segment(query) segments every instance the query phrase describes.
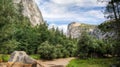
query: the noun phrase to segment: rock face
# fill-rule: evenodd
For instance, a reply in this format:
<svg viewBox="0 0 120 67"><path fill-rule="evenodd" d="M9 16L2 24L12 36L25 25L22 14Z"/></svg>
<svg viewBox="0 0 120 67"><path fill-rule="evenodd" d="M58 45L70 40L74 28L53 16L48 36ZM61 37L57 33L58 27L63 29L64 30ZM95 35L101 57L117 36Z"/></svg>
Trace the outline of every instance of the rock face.
<svg viewBox="0 0 120 67"><path fill-rule="evenodd" d="M14 51L11 55L11 56L8 62L19 62L29 64L35 63L35 60L31 58L23 51Z"/></svg>
<svg viewBox="0 0 120 67"><path fill-rule="evenodd" d="M38 67L39 64L39 67L45 67L43 65L36 60L30 57L23 51L14 51L11 55L11 56L7 64L7 67Z"/></svg>
<svg viewBox="0 0 120 67"><path fill-rule="evenodd" d="M73 22L69 24L68 26L68 30L67 34L69 38L71 35L71 38L79 38L80 37L82 32L87 32L88 34L93 36L99 39L105 39L109 37L112 37L114 34L114 32L104 32L99 29L98 28L97 26L93 25L86 24L74 22Z"/></svg>
<svg viewBox="0 0 120 67"><path fill-rule="evenodd" d="M41 12L38 7L36 3L35 4L35 0L13 0L13 2L15 6L17 9L17 10L21 11L22 14L26 17L28 17L32 25L34 26L38 24L38 25L44 23L44 22Z"/></svg>
<svg viewBox="0 0 120 67"><path fill-rule="evenodd" d="M94 30L95 26L93 25L84 24L82 23L73 22L68 25L68 29L67 33L68 37L70 36L72 38L79 38L82 33L82 32L86 31L87 32L92 32Z"/></svg>

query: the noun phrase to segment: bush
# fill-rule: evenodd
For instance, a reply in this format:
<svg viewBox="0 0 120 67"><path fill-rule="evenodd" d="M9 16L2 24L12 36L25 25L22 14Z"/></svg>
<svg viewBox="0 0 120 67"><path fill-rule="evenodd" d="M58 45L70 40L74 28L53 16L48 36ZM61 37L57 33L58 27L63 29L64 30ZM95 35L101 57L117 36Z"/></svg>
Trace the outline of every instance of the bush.
<svg viewBox="0 0 120 67"><path fill-rule="evenodd" d="M11 55L6 55L0 54L0 62L7 62L9 60L10 56Z"/></svg>
<svg viewBox="0 0 120 67"><path fill-rule="evenodd" d="M83 53L81 52L78 54L79 58L83 59L87 59L88 57L87 58L87 53Z"/></svg>
<svg viewBox="0 0 120 67"><path fill-rule="evenodd" d="M10 55L2 55L2 61L4 62L8 62L9 58L10 60Z"/></svg>
<svg viewBox="0 0 120 67"><path fill-rule="evenodd" d="M39 60L40 59L40 55L36 55L38 54L34 55L30 55L30 57L32 57L34 59Z"/></svg>
<svg viewBox="0 0 120 67"><path fill-rule="evenodd" d="M0 62L2 62L2 55L0 53Z"/></svg>

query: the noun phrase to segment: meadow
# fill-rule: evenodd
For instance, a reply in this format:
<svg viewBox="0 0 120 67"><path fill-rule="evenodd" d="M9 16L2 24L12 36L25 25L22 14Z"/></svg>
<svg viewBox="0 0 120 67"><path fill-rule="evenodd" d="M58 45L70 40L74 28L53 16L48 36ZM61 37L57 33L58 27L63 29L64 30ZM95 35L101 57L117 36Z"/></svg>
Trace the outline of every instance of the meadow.
<svg viewBox="0 0 120 67"><path fill-rule="evenodd" d="M109 67L113 65L115 61L114 60L113 58L100 58L98 59L75 59L71 60L69 64L68 63L67 67Z"/></svg>

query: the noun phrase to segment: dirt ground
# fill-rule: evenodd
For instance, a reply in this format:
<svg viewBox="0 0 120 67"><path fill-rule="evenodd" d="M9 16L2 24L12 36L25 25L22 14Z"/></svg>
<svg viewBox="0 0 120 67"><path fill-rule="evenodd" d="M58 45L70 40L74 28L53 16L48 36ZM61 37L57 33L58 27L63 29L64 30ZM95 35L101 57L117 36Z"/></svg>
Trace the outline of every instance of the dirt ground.
<svg viewBox="0 0 120 67"><path fill-rule="evenodd" d="M6 63L0 63L0 67L6 67Z"/></svg>
<svg viewBox="0 0 120 67"><path fill-rule="evenodd" d="M66 66L69 62L70 60L75 59L73 57L71 58L64 58L51 60L37 60L45 67L66 67ZM0 63L0 67L6 67L6 63ZM39 67L39 66L40 65L36 66Z"/></svg>
<svg viewBox="0 0 120 67"><path fill-rule="evenodd" d="M75 58L60 58L62 59L58 59L47 61L42 61L44 60L40 61L42 60L39 61L44 65L42 66L49 67L66 67L66 66L69 62L71 60Z"/></svg>

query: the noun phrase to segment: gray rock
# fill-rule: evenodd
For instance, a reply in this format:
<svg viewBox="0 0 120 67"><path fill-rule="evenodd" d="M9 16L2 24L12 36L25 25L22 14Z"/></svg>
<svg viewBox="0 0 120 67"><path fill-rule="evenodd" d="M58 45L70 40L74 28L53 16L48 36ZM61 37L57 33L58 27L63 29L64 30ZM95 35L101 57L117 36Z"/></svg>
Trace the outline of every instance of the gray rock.
<svg viewBox="0 0 120 67"><path fill-rule="evenodd" d="M11 55L11 56L8 62L19 62L27 64L31 64L36 63L36 60L30 57L23 51L14 51Z"/></svg>
<svg viewBox="0 0 120 67"><path fill-rule="evenodd" d="M88 32L92 32L94 30L95 26L96 25L92 25L80 23L76 22L73 22L68 25L67 34L68 37L71 36L71 38L79 38L81 36L82 32L86 32L84 31Z"/></svg>
<svg viewBox="0 0 120 67"><path fill-rule="evenodd" d="M9 60L7 64L7 67L44 67L40 62L30 57L25 53L27 52L21 51L14 51L11 55Z"/></svg>
<svg viewBox="0 0 120 67"><path fill-rule="evenodd" d="M13 0L13 2L17 10L20 11L18 10L22 11L22 14L26 17L28 17L32 25L34 26L44 23L44 21L40 10L35 2L35 0Z"/></svg>
<svg viewBox="0 0 120 67"><path fill-rule="evenodd" d="M76 22L73 22L69 24L68 27L67 32L67 36L70 37L71 35L71 38L79 38L81 36L82 32L86 32L90 35L99 39L107 39L109 37L113 37L115 35L114 32L115 31L108 32L104 32L99 29L98 29L97 25L93 25L80 23Z"/></svg>

